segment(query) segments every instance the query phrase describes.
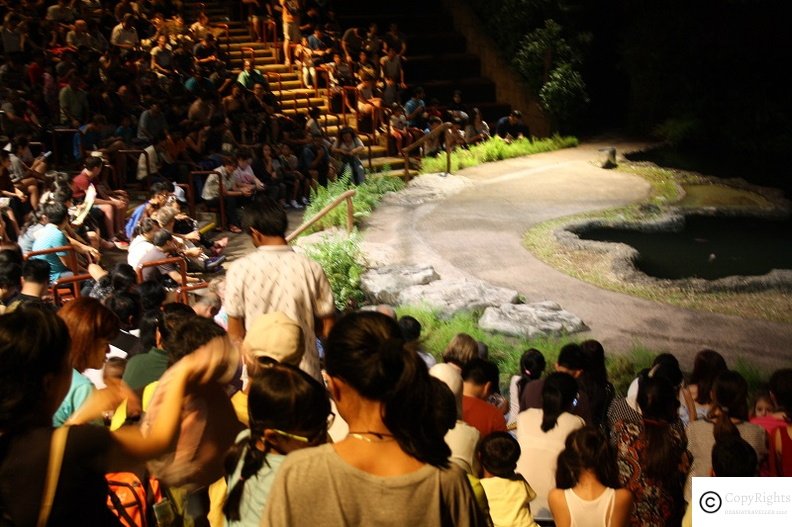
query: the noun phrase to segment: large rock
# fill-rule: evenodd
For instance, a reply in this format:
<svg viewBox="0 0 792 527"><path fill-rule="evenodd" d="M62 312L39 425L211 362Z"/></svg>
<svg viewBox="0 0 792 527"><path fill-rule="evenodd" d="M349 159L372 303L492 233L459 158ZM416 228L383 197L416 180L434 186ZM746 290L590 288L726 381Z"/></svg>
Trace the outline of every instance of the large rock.
<svg viewBox="0 0 792 527"><path fill-rule="evenodd" d="M398 192L388 194L382 199L387 203L396 204L404 206L415 206L440 200L457 193L473 185L471 180L462 176L446 176L439 174L425 174L412 179L406 188Z"/></svg>
<svg viewBox="0 0 792 527"><path fill-rule="evenodd" d="M587 326L576 316L564 310L557 303L549 301L540 303L526 304L503 304L496 307L490 307L485 310L478 323L480 328L513 336L530 338L539 337L556 337L587 330Z"/></svg>
<svg viewBox="0 0 792 527"><path fill-rule="evenodd" d="M419 285L406 288L399 294L398 303L402 305L422 305L437 310L441 317L450 317L459 312L473 310L479 310L487 307L516 302L518 298L517 290L496 287L480 281L442 279L431 282L427 285Z"/></svg>
<svg viewBox="0 0 792 527"><path fill-rule="evenodd" d="M400 292L409 287L424 285L439 279L433 267L426 265L392 265L369 270L361 278L361 286L368 299L374 303L397 304Z"/></svg>

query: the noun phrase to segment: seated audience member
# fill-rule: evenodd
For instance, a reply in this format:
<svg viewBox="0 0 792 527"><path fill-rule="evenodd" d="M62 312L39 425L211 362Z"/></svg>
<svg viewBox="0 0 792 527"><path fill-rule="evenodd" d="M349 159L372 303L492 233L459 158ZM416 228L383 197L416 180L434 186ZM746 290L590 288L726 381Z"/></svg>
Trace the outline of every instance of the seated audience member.
<svg viewBox="0 0 792 527"><path fill-rule="evenodd" d="M30 259L22 264L22 285L21 290L17 298L21 304L25 304L29 303L39 307L50 305L44 303L43 298L48 291L50 270L48 262L37 259Z"/></svg>
<svg viewBox="0 0 792 527"><path fill-rule="evenodd" d="M141 344L139 337L139 325L142 314L140 295L135 291L122 291L114 291L104 299L103 304L116 314L120 322L120 333L110 344L110 355L125 358L130 358L145 351Z"/></svg>
<svg viewBox="0 0 792 527"><path fill-rule="evenodd" d="M494 390L488 362L482 359L474 358L468 362L462 370L463 388L463 409L462 416L464 421L477 429L483 438L493 432L506 430L506 425L503 414L500 410L487 401Z"/></svg>
<svg viewBox="0 0 792 527"><path fill-rule="evenodd" d="M558 456L555 480L556 488L550 491L548 501L556 527L587 526L600 526L627 527L632 505L632 495L627 489L622 489L618 479L618 469L615 457L606 436L599 430L591 426L586 426L569 434L565 443L565 448Z"/></svg>
<svg viewBox="0 0 792 527"><path fill-rule="evenodd" d="M444 439L451 451L450 460L460 466L470 476L475 476L479 473L475 450L481 436L476 428L466 423L462 417L463 382L459 371L449 364L437 364L429 370L431 376L440 380L448 387L453 399L442 398L435 403L440 407L453 403L454 426L446 434Z"/></svg>
<svg viewBox="0 0 792 527"><path fill-rule="evenodd" d="M586 370L586 357L581 348L578 344L570 343L561 348L555 367L555 371L570 374L576 381L578 394L576 406L570 411L587 422L591 421L589 405L586 392L581 390L579 380ZM538 379L537 382L530 383L522 390L520 404L521 411L531 408L542 408L544 379Z"/></svg>
<svg viewBox="0 0 792 527"><path fill-rule="evenodd" d="M363 183L365 176L363 165L360 156L365 150L363 143L355 133L353 129L349 127L345 127L340 129L338 134L331 148L332 153L339 157L341 166L339 173L349 170L351 174L353 182L358 185Z"/></svg>
<svg viewBox="0 0 792 527"><path fill-rule="evenodd" d="M326 347L326 381L339 413L349 426L349 436L335 444L294 452L284 461L273 484L262 521L263 526L298 525L313 523L342 524L354 517L354 523L400 525L425 524L455 526L481 525L482 519L463 471L449 464L450 451L444 441L447 425L436 422L436 411L432 403L432 382L420 358L402 343L398 323L386 316L378 313L362 312L348 315L337 322L331 330Z"/></svg>
<svg viewBox="0 0 792 527"><path fill-rule="evenodd" d="M229 232L238 233L242 232L240 226L239 212L243 199L251 197L254 191L251 187L242 187L238 186L233 174L237 167L237 163L232 158L224 158L222 166L215 169L213 173L208 176L202 192L202 199L212 205L216 204L220 199L224 199L226 218Z"/></svg>
<svg viewBox="0 0 792 527"><path fill-rule="evenodd" d="M327 441L328 417L332 418L328 396L324 386L297 367L289 364L271 364L258 370L251 380L247 401L249 428L239 434L226 462L228 481L228 495L223 508L228 525L258 525L266 507L268 496L277 472L288 454L304 448L321 445Z"/></svg>
<svg viewBox="0 0 792 527"><path fill-rule="evenodd" d="M698 352L695 356L693 370L688 381L686 386L695 405L696 415L690 417L690 422L700 419L706 419L712 408L712 389L715 379L723 372L728 371L728 367L725 360L721 354L712 350L706 349Z"/></svg>
<svg viewBox="0 0 792 527"><path fill-rule="evenodd" d="M472 145L490 139L490 130L488 124L483 119L481 112L478 108L474 108L473 111L472 118L468 120L464 130L464 137L467 144Z"/></svg>
<svg viewBox="0 0 792 527"><path fill-rule="evenodd" d="M157 232L161 231L161 228L156 220L152 218L144 218L140 223L136 230L138 234L132 238L127 255L127 263L136 271L143 258L148 252L154 248L152 241Z"/></svg>
<svg viewBox="0 0 792 527"><path fill-rule="evenodd" d="M62 203L51 203L44 208L48 223L37 233L32 247L32 251L38 251L71 245L63 231L69 223L68 209ZM63 277L73 276L73 272L69 267L68 253L65 251L33 256L33 258L44 260L50 265L50 282L54 282Z"/></svg>
<svg viewBox="0 0 792 527"><path fill-rule="evenodd" d="M591 419L588 423L594 426L602 427L603 430L607 430L607 411L616 393L614 386L609 381L605 361L605 352L601 343L593 339L589 339L579 344L585 358L586 367L578 382L580 389L584 393L589 406Z"/></svg>
<svg viewBox="0 0 792 527"><path fill-rule="evenodd" d="M125 263L117 263L109 272L97 265L93 264L89 266L89 272L95 281L88 296L96 299L102 301L113 293L122 293L132 291L136 285L137 276L133 267Z"/></svg>
<svg viewBox="0 0 792 527"><path fill-rule="evenodd" d="M632 526L655 525L678 525L684 514L684 483L690 466L691 456L686 447L686 438L670 425L677 419L679 403L675 387L663 377L647 377L640 381L637 399L642 415L641 423L625 422L617 423L615 431L620 483L633 494L634 499L630 522Z"/></svg>
<svg viewBox="0 0 792 527"><path fill-rule="evenodd" d="M61 426L67 423L71 416L84 404L94 389L92 382L84 373L88 369L100 370L104 365L110 341L116 337L119 331L119 322L117 317L108 309L95 299L83 297L71 301L59 310L58 315L65 323L70 335L70 347L68 357L68 363L71 368L71 385L62 402L56 409L51 419L53 426Z"/></svg>
<svg viewBox="0 0 792 527"><path fill-rule="evenodd" d="M509 387L509 416L508 421L510 424L515 422L520 409L519 402L523 391L528 383L540 379L545 370L546 364L544 356L541 351L532 348L522 353L519 364L520 370L518 375L513 375L510 380Z"/></svg>
<svg viewBox="0 0 792 527"><path fill-rule="evenodd" d="M584 426L584 421L579 417L572 414L578 388L575 379L566 373L555 372L544 378L542 393L542 409L530 408L518 414L517 419L516 436L521 448L521 453L517 470L531 485L538 495L532 508L534 519L550 519L550 513L547 503L548 494L555 487L554 478L556 471L556 458L563 449L565 440L569 433Z"/></svg>
<svg viewBox="0 0 792 527"><path fill-rule="evenodd" d="M138 265L141 267L147 263L154 262L174 257L182 257L178 252L178 246L170 233L164 230L158 230L152 238L151 242L154 247L143 255ZM151 266L143 268L143 279L148 280L158 276L166 277L165 282L175 286L182 284L182 276L176 263L163 263L155 266ZM193 276L185 275L186 282L200 282L201 279Z"/></svg>
<svg viewBox="0 0 792 527"><path fill-rule="evenodd" d="M179 424L181 403L189 382L196 389L212 378L210 361L184 361L173 373L169 389L147 436L142 436L137 426L125 427L113 432L104 427L85 424L103 416L103 412L110 409L106 402L114 399L112 392L103 392L104 397L92 397L71 420L71 426L55 432L50 424L54 412L68 391L73 374L69 364L70 337L66 323L51 311L24 306L13 313L0 317L0 380L0 397L4 410L0 423L3 434L4 454L0 463L0 501L4 504L4 517L15 525L115 525L119 520L107 506L109 489L105 477L105 473L122 470L153 457L166 450L173 440ZM46 478L52 443L64 444L61 475L69 475L69 485L58 483L53 477Z"/></svg>
<svg viewBox="0 0 792 527"><path fill-rule="evenodd" d="M477 341L465 333L459 333L453 338L446 347L442 355L443 362L448 363L457 368L460 374L468 362L478 357L478 350Z"/></svg>
<svg viewBox="0 0 792 527"><path fill-rule="evenodd" d="M197 315L214 320L222 307L222 303L220 297L216 293L209 291L199 297L197 301L193 304L193 308Z"/></svg>
<svg viewBox="0 0 792 527"><path fill-rule="evenodd" d="M419 321L412 316L406 315L397 319L405 342L415 346L416 351L426 364L428 368L432 368L437 362L435 358L422 347L421 342L421 333L422 327Z"/></svg>
<svg viewBox="0 0 792 527"><path fill-rule="evenodd" d="M524 478L515 472L521 452L519 443L508 432L494 432L481 440L477 449L477 455L483 471L481 482L486 494L491 519L495 526L538 527L532 516L530 502L536 498L536 494Z"/></svg>
<svg viewBox="0 0 792 527"><path fill-rule="evenodd" d="M128 362L122 378L132 390L140 391L151 383L157 381L173 363L166 349L166 343L173 328L188 319L195 316L194 311L188 306L178 303L173 303L164 305L161 310L151 311L145 314L141 322L141 344L147 351L131 358Z"/></svg>
<svg viewBox="0 0 792 527"><path fill-rule="evenodd" d="M518 110L513 110L509 115L499 119L496 124L495 131L498 136L504 139L512 139L522 137L529 138L531 137L529 129L523 122L522 113Z"/></svg>
<svg viewBox="0 0 792 527"><path fill-rule="evenodd" d="M642 423L642 416L637 400L637 391L641 381L646 378L663 378L674 386L678 394L679 405L678 418L671 425L679 435L684 435L686 426L682 417L690 415L695 412L692 399L688 397L689 411L682 412L682 401L686 399L683 394L689 394L683 387L684 378L676 358L672 354L665 353L659 355L654 359L652 367L641 372L631 385L627 397L616 397L612 400L607 412L607 425L612 445L615 446L617 439L614 433L616 426L619 422L628 422L638 424Z"/></svg>
<svg viewBox="0 0 792 527"><path fill-rule="evenodd" d="M170 445L165 454L148 463L148 468L162 483L171 487L182 487L187 494L185 501L186 520L205 525L208 510L204 506L208 501L207 486L218 480L224 472L223 465L225 454L234 443L234 439L243 428L237 419L229 398L231 383L236 375L239 362L239 354L222 329L211 321L200 317L194 317L183 321L173 329L166 344L173 364L157 382L144 389L143 404L144 416L140 426L143 436L155 433L154 426L161 413L167 411L167 397L178 377L174 376L183 362L198 361L212 363L212 380L199 390L191 391L183 401L181 410L182 416L177 440Z"/></svg>
<svg viewBox="0 0 792 527"><path fill-rule="evenodd" d="M686 500L690 501L692 493L692 477L709 477L711 469L709 454L712 450L717 438L727 434L738 435L755 449L755 456L761 463L767 455L767 434L764 428L748 422L748 384L738 372L728 370L721 373L714 379L709 400L711 407L708 418L691 422L686 430L689 450L693 457L691 468L687 478L685 493Z"/></svg>

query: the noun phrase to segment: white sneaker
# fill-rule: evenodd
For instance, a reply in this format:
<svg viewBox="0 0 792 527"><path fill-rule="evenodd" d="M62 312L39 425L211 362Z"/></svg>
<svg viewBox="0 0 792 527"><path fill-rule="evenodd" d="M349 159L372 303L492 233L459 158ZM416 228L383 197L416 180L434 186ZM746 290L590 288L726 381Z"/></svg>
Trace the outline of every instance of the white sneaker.
<svg viewBox="0 0 792 527"><path fill-rule="evenodd" d="M292 200L290 205L291 205L292 208L297 209L302 209L304 208L303 205L299 204L296 200Z"/></svg>
<svg viewBox="0 0 792 527"><path fill-rule="evenodd" d="M309 204L309 200L308 197L302 197L302 202L304 205L308 205Z"/></svg>

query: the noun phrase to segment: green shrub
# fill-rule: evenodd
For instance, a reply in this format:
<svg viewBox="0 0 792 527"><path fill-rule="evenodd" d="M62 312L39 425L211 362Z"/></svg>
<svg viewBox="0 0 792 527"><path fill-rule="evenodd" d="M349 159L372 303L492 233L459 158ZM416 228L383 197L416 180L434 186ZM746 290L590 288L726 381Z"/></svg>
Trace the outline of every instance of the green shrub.
<svg viewBox="0 0 792 527"><path fill-rule="evenodd" d="M552 117L557 130L566 130L583 112L589 100L586 90L586 85L580 73L574 69L572 65L565 63L560 65L551 71L547 80L543 85L539 93L542 106Z"/></svg>
<svg viewBox="0 0 792 527"><path fill-rule="evenodd" d="M508 143L497 136L466 149L457 149L451 153L451 174L462 169L490 162L557 150L577 146L579 141L575 137L555 135L551 137L541 139L533 138L519 138ZM443 153L434 158L429 157L422 160L421 173L434 173L446 171L446 155Z"/></svg>
<svg viewBox="0 0 792 527"><path fill-rule="evenodd" d="M364 271L359 243L360 235L355 231L347 237L342 239L335 238L306 247L306 255L321 265L330 283L336 306L341 311L358 306L363 301L364 296L360 286L360 278Z"/></svg>
<svg viewBox="0 0 792 527"><path fill-rule="evenodd" d="M356 220L367 217L386 193L401 190L405 185L401 178L384 176L369 175L362 185L356 186L357 194L353 197L354 215ZM312 194L311 202L305 210L304 218L308 219L313 217L323 208L350 188L355 188L351 181L351 173L348 169L335 181L329 182L327 188L320 186ZM346 227L347 213L346 206L342 204L336 207L304 234L308 234L332 227Z"/></svg>

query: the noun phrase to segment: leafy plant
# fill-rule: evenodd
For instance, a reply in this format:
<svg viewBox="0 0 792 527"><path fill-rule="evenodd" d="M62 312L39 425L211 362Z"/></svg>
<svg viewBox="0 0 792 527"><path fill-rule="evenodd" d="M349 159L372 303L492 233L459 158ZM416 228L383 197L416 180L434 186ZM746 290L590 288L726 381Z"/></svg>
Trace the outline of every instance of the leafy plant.
<svg viewBox="0 0 792 527"><path fill-rule="evenodd" d="M571 64L564 63L552 70L547 81L542 86L539 95L543 108L551 114L555 123L555 128L563 130L577 119L582 113L589 101L584 80L579 72L575 70Z"/></svg>
<svg viewBox="0 0 792 527"><path fill-rule="evenodd" d="M368 216L386 193L401 190L405 185L401 178L385 176L370 175L361 185L356 187L357 192L352 200L354 208L354 216L357 221ZM351 171L345 170L343 174L334 181L329 182L327 187L320 186L312 193L311 202L305 211L304 218L310 218L314 216L323 208L353 186L351 182ZM346 227L347 217L346 205L339 205L333 209L310 229L305 234L311 233L332 227Z"/></svg>
<svg viewBox="0 0 792 527"><path fill-rule="evenodd" d="M555 135L549 138L539 139L520 138L507 143L499 137L495 137L466 149L457 149L451 153L451 172L485 163L577 146L579 141L575 137ZM423 158L422 163L421 173L446 172L446 154L442 154L435 158Z"/></svg>
<svg viewBox="0 0 792 527"><path fill-rule="evenodd" d="M359 243L360 235L355 231L345 238L330 238L326 241L310 245L306 249L306 255L321 265L330 283L337 309L341 311L358 306L365 298L360 286L360 278L364 271Z"/></svg>

